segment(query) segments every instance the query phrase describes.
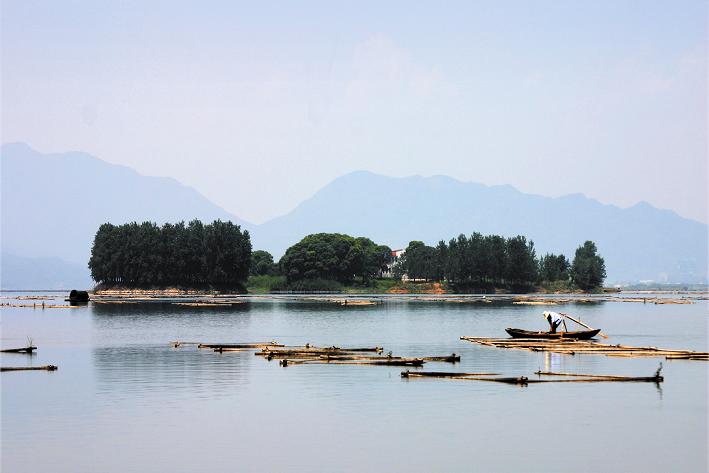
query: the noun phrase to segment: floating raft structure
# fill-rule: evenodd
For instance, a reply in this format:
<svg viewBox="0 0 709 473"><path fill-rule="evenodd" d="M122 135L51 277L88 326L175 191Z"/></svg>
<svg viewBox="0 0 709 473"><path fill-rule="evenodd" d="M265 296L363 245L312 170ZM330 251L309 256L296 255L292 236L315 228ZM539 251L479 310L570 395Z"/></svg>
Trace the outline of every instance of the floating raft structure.
<svg viewBox="0 0 709 473"><path fill-rule="evenodd" d="M275 341L267 342L213 343L178 341L169 342L173 349L188 345L195 345L200 349L209 349L221 353L253 351L255 355L270 361L278 358L280 366L286 366L302 364L334 364L388 366L404 366L419 367L428 362L439 362L456 363L460 361L461 357L454 353L447 355L439 356L407 357L395 356L390 352L383 356L384 348L379 346L369 347L339 347L335 346L319 347L308 344L301 346L286 346Z"/></svg>
<svg viewBox="0 0 709 473"><path fill-rule="evenodd" d="M22 308L45 309L74 309L82 306L72 305L45 304L43 301L42 303L22 304L4 303L0 304L0 306L6 307L17 308Z"/></svg>
<svg viewBox="0 0 709 473"><path fill-rule="evenodd" d="M357 359L333 359L328 356L323 356L316 358L293 359L285 358L278 361L281 366L288 366L294 364L328 364L351 365L391 366L407 366L418 367L423 365L426 362L421 358L380 357L373 357Z"/></svg>
<svg viewBox="0 0 709 473"><path fill-rule="evenodd" d="M268 358L310 357L323 355L330 356L363 356L362 353L371 353L380 354L384 351L382 347L365 347L343 348L335 346L327 347L319 347L308 345L303 346L283 347L265 347L260 351L255 353L256 356L262 356Z"/></svg>
<svg viewBox="0 0 709 473"><path fill-rule="evenodd" d="M37 348L36 346L26 346L28 347L18 348L4 349L0 350L1 353L14 353L29 354L33 354L33 352L38 349Z"/></svg>
<svg viewBox="0 0 709 473"><path fill-rule="evenodd" d="M231 351L243 351L276 347L283 347L286 345L279 344L275 341L267 342L249 342L227 343L209 343L190 341L181 341L177 340L169 343L174 348L178 348L189 345L195 345L201 349L211 349L216 352Z"/></svg>
<svg viewBox="0 0 709 473"><path fill-rule="evenodd" d="M241 350L246 349L250 350L255 349L263 349L275 347L284 347L286 346L273 341L271 342L262 342L240 343L212 344L198 343L198 348L205 348L212 349L216 351L221 350L225 351L230 350Z"/></svg>
<svg viewBox="0 0 709 473"><path fill-rule="evenodd" d="M652 382L658 384L664 381L664 377L660 375L663 366L661 365L653 376L644 377L609 375L603 375L537 371L535 374L539 376L539 379L530 378L525 376L511 377L501 377L496 373L489 373L485 372L477 373L447 372L417 372L405 371L401 373L401 378L433 378L475 381L494 382L507 384L524 385L540 383L581 382ZM541 376L551 376L556 379L541 379Z"/></svg>
<svg viewBox="0 0 709 473"><path fill-rule="evenodd" d="M307 345L303 347L286 347L282 349L265 348L254 354L268 360L279 359L280 366L288 366L292 364L337 364L360 365L389 366L408 366L419 367L428 362L444 362L455 363L460 361L460 356L454 353L446 356L432 356L411 358L407 357L394 356L391 352L386 355L382 355L383 347L350 348L330 347L314 347Z"/></svg>
<svg viewBox="0 0 709 473"><path fill-rule="evenodd" d="M46 366L28 367L0 367L0 372L19 371L56 371L59 367L55 365L44 365Z"/></svg>
<svg viewBox="0 0 709 473"><path fill-rule="evenodd" d="M198 301L193 302L172 302L173 305L192 307L225 307L236 306L241 304L245 304L245 301Z"/></svg>
<svg viewBox="0 0 709 473"><path fill-rule="evenodd" d="M606 344L592 340L553 339L497 338L462 336L461 339L474 343L498 348L519 349L531 351L541 351L572 355L579 354L589 354L622 357L664 357L669 360L679 359L698 360L709 360L709 352L701 352L686 350L663 349L652 346L646 347L641 347L617 344Z"/></svg>

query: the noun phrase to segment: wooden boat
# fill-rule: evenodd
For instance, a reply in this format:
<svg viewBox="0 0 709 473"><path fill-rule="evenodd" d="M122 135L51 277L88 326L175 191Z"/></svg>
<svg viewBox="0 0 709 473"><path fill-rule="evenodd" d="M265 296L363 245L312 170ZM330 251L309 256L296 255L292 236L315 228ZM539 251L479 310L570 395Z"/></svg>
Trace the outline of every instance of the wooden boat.
<svg viewBox="0 0 709 473"><path fill-rule="evenodd" d="M538 331L537 332L513 328L506 328L506 332L513 338L547 339L562 339L583 340L590 339L597 335L600 331L600 329L587 330L583 331L563 331L554 333Z"/></svg>

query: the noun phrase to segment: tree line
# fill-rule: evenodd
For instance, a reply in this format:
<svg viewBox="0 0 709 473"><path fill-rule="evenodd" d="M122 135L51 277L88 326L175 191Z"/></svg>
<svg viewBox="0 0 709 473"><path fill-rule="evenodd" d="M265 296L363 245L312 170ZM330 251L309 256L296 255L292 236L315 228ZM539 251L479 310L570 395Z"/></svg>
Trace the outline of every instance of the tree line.
<svg viewBox="0 0 709 473"><path fill-rule="evenodd" d="M347 284L359 279L364 283L383 274L391 274L396 278L404 277L415 280L446 282L461 289L472 288L500 287L527 289L539 284L552 283L569 283L586 290L601 286L606 276L604 261L593 242L588 241L578 248L572 264L563 254L546 254L537 258L534 243L521 236L507 238L497 235L483 235L475 232L470 236L462 235L448 241L440 241L434 248L420 241L411 241L401 257L394 258L389 246L377 244L366 238L356 238L348 235L319 233L308 236L288 249L277 264L269 253L261 250L252 254L251 275L284 275L290 284L306 280L327 280Z"/></svg>
<svg viewBox="0 0 709 473"><path fill-rule="evenodd" d="M261 250L252 252L249 233L233 223L218 220L206 225L197 219L187 223L157 225L151 222L116 225L108 223L101 225L95 236L89 262L92 278L98 283L141 287L174 285L200 287L208 286L241 287L249 276L279 276L292 286L304 281L334 281L340 284L366 283L385 274L417 280L444 281L457 288L494 287L527 288L546 282L569 282L585 290L601 286L606 275L604 262L593 242L588 241L578 248L572 264L564 255L547 254L537 259L534 243L521 236L507 238L497 235L461 235L446 242L441 240L434 248L420 241L411 241L402 256L396 259L388 246L375 243L368 238L335 233L310 234L289 248L277 264L268 252Z"/></svg>
<svg viewBox="0 0 709 473"><path fill-rule="evenodd" d="M604 261L597 253L597 248L593 242L589 241L577 249L573 264L563 255L547 254L537 259L534 243L521 236L507 238L497 235L483 235L479 233L474 233L470 236L461 235L447 242L441 241L434 247L426 245L420 241L412 241L394 267L394 274L399 277L405 276L410 279L429 281L446 281L458 286L528 288L540 283L562 281L570 281L585 290L601 286L606 275Z"/></svg>
<svg viewBox="0 0 709 473"><path fill-rule="evenodd" d="M176 285L200 287L207 286L222 286L237 287L243 284L248 277L251 263L251 243L248 231L242 231L238 225L218 220L206 225L197 219L186 224L182 222L160 226L153 222L133 223L118 225L107 223L100 226L95 236L88 265L93 279L98 283L139 287Z"/></svg>

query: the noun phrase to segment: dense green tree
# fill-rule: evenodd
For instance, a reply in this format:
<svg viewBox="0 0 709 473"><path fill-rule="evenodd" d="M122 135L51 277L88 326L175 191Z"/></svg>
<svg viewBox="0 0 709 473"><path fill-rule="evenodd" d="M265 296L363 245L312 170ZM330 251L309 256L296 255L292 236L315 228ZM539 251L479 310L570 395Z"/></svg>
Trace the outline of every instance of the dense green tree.
<svg viewBox="0 0 709 473"><path fill-rule="evenodd" d="M356 238L356 245L362 249L363 257L363 265L360 274L365 281L374 277L380 277L388 268L393 262L392 252L391 248L385 245L378 245L366 238Z"/></svg>
<svg viewBox="0 0 709 473"><path fill-rule="evenodd" d="M524 236L517 236L506 240L507 250L507 255L505 273L505 278L510 285L517 286L528 286L533 284L537 279L537 264L533 241L528 242Z"/></svg>
<svg viewBox="0 0 709 473"><path fill-rule="evenodd" d="M488 259L486 253L484 238L482 234L476 232L471 235L469 242L469 248L468 250L470 255L468 258L470 266L470 278L475 283L482 283L488 273Z"/></svg>
<svg viewBox="0 0 709 473"><path fill-rule="evenodd" d="M463 263L461 259L461 249L458 244L458 239L451 239L446 247L445 242L440 242L438 248L439 255L445 255L444 259L442 263L444 269L443 274L443 278L447 279L450 281L459 281L463 279L462 272L462 267ZM444 246L446 250L442 250Z"/></svg>
<svg viewBox="0 0 709 473"><path fill-rule="evenodd" d="M277 274L277 266L274 262L273 257L269 252L262 250L253 251L251 258L250 275L254 276L269 275Z"/></svg>
<svg viewBox="0 0 709 473"><path fill-rule="evenodd" d="M434 256L433 279L437 281L441 281L445 279L446 274L446 270L448 266L450 259L450 251L444 240L441 240L436 247Z"/></svg>
<svg viewBox="0 0 709 473"><path fill-rule="evenodd" d="M434 248L420 241L411 241L403 254L393 265L392 274L396 277L406 276L410 279L430 281L446 281L464 287L474 287L505 286L513 288L528 288L541 281L568 281L570 276L570 264L564 255L546 254L537 261L534 243L521 236L506 239L502 236L474 233L469 236L461 235L446 242L442 240ZM359 278L365 281L384 272L393 264L389 247L376 245L369 239L337 234L317 234L308 236L288 250L279 265L290 282L306 280L333 280L344 284Z"/></svg>
<svg viewBox="0 0 709 473"><path fill-rule="evenodd" d="M347 283L359 278L366 282L370 279L381 275L391 261L391 249L383 245L378 245L367 238L355 238L348 235L333 233L320 233L306 236L299 242L289 248L279 262L280 269L290 282L315 279L332 280L342 283Z"/></svg>
<svg viewBox="0 0 709 473"><path fill-rule="evenodd" d="M482 286L493 284L510 284L518 286L531 286L536 280L538 271L533 242L528 242L522 235L508 240L496 235L484 236L479 233L473 233L469 238L462 234L448 242L440 241L434 249L419 241L411 241L403 255L396 265L394 275L399 276L405 275L411 279L417 279L441 281L446 280L455 284Z"/></svg>
<svg viewBox="0 0 709 473"><path fill-rule="evenodd" d="M590 241L586 241L583 245L577 248L570 272L573 282L581 289L588 290L601 287L606 276L605 264L603 258L597 254L597 248L594 242Z"/></svg>
<svg viewBox="0 0 709 473"><path fill-rule="evenodd" d="M400 265L400 271L410 279L416 279L431 280L435 278L437 264L435 260L436 256L436 249L426 245L420 241L411 241L407 247L398 264Z"/></svg>
<svg viewBox="0 0 709 473"><path fill-rule="evenodd" d="M133 223L116 226L109 223L100 226L94 239L89 266L93 279L99 283L118 284L129 286L206 285L236 286L242 284L248 276L251 259L251 248L250 237L247 231L242 232L238 225L218 220L206 226L196 219L187 226L182 222L175 224L168 223L160 227L153 222Z"/></svg>
<svg viewBox="0 0 709 473"><path fill-rule="evenodd" d="M205 226L201 221L196 219L189 222L187 229L187 233L184 239L184 246L182 250L185 258L185 270L188 281L201 282L203 276L208 272L207 267L206 254L204 250Z"/></svg>
<svg viewBox="0 0 709 473"><path fill-rule="evenodd" d="M488 235L486 238L486 248L489 254L489 277L491 282L495 284L503 284L505 275L507 255L507 245L504 238L498 235Z"/></svg>
<svg viewBox="0 0 709 473"><path fill-rule="evenodd" d="M569 278L569 263L564 255L547 254L540 258L539 265L539 277L540 281L545 281L549 282L558 281L567 281Z"/></svg>
<svg viewBox="0 0 709 473"><path fill-rule="evenodd" d="M471 247L470 240L465 235L460 234L456 241L458 253L450 256L453 258L457 258L459 261L458 281L469 281L472 279L472 275L474 271L474 264L471 252Z"/></svg>

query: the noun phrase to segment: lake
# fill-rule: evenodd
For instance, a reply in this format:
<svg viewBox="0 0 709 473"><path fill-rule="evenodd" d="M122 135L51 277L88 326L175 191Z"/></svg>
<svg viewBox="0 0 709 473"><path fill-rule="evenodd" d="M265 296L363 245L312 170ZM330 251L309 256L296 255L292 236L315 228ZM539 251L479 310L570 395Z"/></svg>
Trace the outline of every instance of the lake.
<svg viewBox="0 0 709 473"><path fill-rule="evenodd" d="M20 347L30 336L38 347L37 355L1 354L1 366L59 365L57 372L30 371L2 373L2 470L7 472L248 471L414 471L557 472L580 471L707 472L707 362L653 358L620 358L595 355L563 355L486 347L458 339L463 335L505 337L504 327L546 329L543 310L563 310L610 335L606 342L707 351L707 300L685 305L620 302L574 303L557 306L430 302L394 298L376 306L350 307L284 298L248 298L245 304L228 307L187 307L167 303L94 304L74 309L2 308L2 348ZM492 371L506 375L531 377L539 369L598 374L651 376L662 361L665 382L658 386L653 383L552 383L521 386L460 380L400 378L401 367L312 364L283 367L248 352L216 353L191 346L170 347L172 340L211 342L251 342L275 340L290 345L382 346L401 356L462 355L460 364L427 363L425 371ZM3 293L3 301L17 303L15 293Z"/></svg>

